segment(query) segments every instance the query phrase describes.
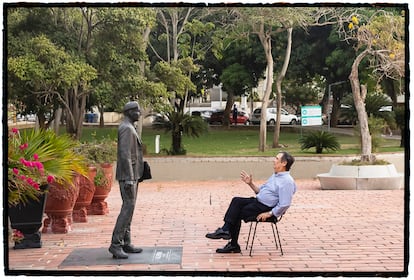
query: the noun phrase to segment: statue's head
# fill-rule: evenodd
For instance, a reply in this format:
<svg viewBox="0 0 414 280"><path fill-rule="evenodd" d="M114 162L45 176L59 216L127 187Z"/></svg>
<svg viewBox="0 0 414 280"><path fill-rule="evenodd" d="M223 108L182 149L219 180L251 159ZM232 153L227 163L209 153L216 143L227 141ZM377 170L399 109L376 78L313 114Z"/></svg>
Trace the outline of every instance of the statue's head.
<svg viewBox="0 0 414 280"><path fill-rule="evenodd" d="M138 121L140 116L141 116L140 107L137 101L131 101L127 103L126 103L123 109L124 115L128 117L133 121Z"/></svg>

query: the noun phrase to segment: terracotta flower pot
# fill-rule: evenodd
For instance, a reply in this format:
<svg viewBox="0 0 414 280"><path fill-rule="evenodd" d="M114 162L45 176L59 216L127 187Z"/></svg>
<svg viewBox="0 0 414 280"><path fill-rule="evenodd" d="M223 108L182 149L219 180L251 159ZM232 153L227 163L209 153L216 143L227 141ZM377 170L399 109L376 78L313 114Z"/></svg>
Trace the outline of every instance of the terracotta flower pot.
<svg viewBox="0 0 414 280"><path fill-rule="evenodd" d="M44 226L42 232L47 234L49 224L51 224L52 233L66 233L70 231L72 226L72 215L73 209L79 193L79 180L75 175L74 181L72 185L63 185L55 182L51 184L49 190L46 202L45 211L47 217L44 222Z"/></svg>
<svg viewBox="0 0 414 280"><path fill-rule="evenodd" d="M90 206L87 208L88 214L93 215L104 215L109 213L107 202L105 200L108 196L112 187L113 179L113 164L109 163L100 164L103 171L106 179L106 183L102 185L95 185L95 192Z"/></svg>
<svg viewBox="0 0 414 280"><path fill-rule="evenodd" d="M79 175L79 194L74 206L73 215L73 221L76 222L83 222L81 223L87 222L87 207L91 204L95 191L94 179L96 175L97 169L95 166L88 166L88 177L86 177Z"/></svg>

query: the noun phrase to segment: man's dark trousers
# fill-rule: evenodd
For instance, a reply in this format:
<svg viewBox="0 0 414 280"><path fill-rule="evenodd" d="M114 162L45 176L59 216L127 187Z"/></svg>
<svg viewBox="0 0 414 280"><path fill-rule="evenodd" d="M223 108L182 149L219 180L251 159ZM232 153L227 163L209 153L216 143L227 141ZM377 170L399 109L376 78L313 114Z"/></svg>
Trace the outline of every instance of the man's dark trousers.
<svg viewBox="0 0 414 280"><path fill-rule="evenodd" d="M231 202L228 208L224 217L224 221L230 225L231 243L234 245L238 245L238 239L241 226L241 220L245 220L255 218L261 213L271 210L273 208L260 203L257 199L253 197L248 198L238 197L234 197Z"/></svg>

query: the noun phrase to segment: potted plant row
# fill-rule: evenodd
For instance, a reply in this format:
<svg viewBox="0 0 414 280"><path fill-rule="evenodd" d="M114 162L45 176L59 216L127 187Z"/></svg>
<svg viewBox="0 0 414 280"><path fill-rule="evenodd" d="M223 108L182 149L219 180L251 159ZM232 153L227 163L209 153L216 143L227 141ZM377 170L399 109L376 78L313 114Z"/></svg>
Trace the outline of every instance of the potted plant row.
<svg viewBox="0 0 414 280"><path fill-rule="evenodd" d="M104 215L108 213L109 209L106 201L105 200L111 191L113 180L113 164L116 160L117 152L117 146L116 142L108 138L104 138L102 139L80 144L80 152L86 157L89 168L95 170L94 176L89 178L90 184L94 186L94 192L90 202L86 207L86 214L91 215Z"/></svg>

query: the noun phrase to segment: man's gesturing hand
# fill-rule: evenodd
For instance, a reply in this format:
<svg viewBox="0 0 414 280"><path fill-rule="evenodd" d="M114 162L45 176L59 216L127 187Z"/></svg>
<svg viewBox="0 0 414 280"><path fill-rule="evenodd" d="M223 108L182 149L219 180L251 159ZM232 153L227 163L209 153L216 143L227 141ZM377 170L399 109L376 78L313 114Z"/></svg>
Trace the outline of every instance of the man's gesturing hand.
<svg viewBox="0 0 414 280"><path fill-rule="evenodd" d="M245 170L241 171L241 178L244 183L245 181L245 183L250 185L252 182L252 175L250 175L245 171L243 171Z"/></svg>

